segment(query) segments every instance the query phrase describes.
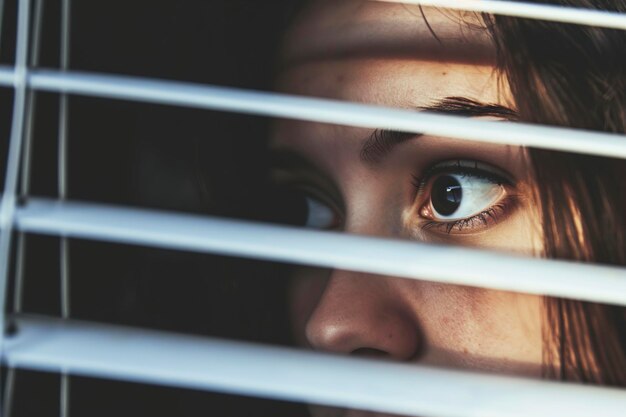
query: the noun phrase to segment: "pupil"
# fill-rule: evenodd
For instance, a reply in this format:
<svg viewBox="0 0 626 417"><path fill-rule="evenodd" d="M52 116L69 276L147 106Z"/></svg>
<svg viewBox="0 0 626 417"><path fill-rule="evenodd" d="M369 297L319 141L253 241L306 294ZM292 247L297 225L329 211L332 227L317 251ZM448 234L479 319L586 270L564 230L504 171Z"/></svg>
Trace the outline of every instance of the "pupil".
<svg viewBox="0 0 626 417"><path fill-rule="evenodd" d="M453 214L460 207L462 196L462 188L457 179L449 175L445 175L436 179L432 187L431 200L433 208L440 214L445 216Z"/></svg>

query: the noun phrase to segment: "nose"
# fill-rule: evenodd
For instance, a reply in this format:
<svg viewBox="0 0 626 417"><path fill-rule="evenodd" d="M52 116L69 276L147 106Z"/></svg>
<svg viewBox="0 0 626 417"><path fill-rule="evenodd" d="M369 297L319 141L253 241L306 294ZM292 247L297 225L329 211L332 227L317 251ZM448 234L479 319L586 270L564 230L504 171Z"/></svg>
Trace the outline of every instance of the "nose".
<svg viewBox="0 0 626 417"><path fill-rule="evenodd" d="M388 284L392 278L383 278L360 273L336 270L332 274L322 295L306 324L305 333L308 342L314 349L347 354L383 357L396 360L408 360L418 353L421 339L416 322L403 309L397 299L394 300L394 291Z"/></svg>

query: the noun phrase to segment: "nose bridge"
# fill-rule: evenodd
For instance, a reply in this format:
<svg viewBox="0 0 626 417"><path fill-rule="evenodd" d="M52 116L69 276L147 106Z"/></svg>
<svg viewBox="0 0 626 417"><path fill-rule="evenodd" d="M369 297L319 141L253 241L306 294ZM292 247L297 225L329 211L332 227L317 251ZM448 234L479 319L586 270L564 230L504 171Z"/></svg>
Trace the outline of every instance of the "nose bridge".
<svg viewBox="0 0 626 417"><path fill-rule="evenodd" d="M392 236L396 228L393 226L392 217L389 212L389 209L378 208L376 202L372 203L366 200L360 199L349 202L347 207L344 227L344 231L349 233L373 236Z"/></svg>
<svg viewBox="0 0 626 417"><path fill-rule="evenodd" d="M417 352L420 345L420 339L417 325L409 314L405 314L399 303L393 299L394 291L389 289L385 278L360 273L338 270L333 272L321 297L306 325L306 337L313 348L326 351L349 354L372 353L402 360L413 357Z"/></svg>
<svg viewBox="0 0 626 417"><path fill-rule="evenodd" d="M315 349L340 353L353 354L373 353L398 360L404 360L414 357L420 349L422 342L418 327L413 314L405 309L405 305L402 301L402 284L400 279L344 270L333 270L329 278L325 288L305 326L305 334L309 344ZM381 178L373 176L371 172L365 173L353 173L348 190L344 195L346 203L344 230L349 233L376 236L399 236L396 207L401 207L394 189Z"/></svg>

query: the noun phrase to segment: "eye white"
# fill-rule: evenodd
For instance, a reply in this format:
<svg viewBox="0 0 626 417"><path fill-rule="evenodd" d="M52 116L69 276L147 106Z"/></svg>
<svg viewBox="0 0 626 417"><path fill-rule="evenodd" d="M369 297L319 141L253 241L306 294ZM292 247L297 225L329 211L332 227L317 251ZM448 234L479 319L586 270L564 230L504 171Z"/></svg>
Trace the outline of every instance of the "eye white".
<svg viewBox="0 0 626 417"><path fill-rule="evenodd" d="M457 220L469 218L478 214L488 209L499 201L505 194L505 190L503 186L488 179L466 174L445 174L445 176L454 178L458 183L461 189L461 194L460 203L454 212L444 215L437 211L437 202L433 200L432 196L436 190L431 191L431 205L433 213L438 220Z"/></svg>
<svg viewBox="0 0 626 417"><path fill-rule="evenodd" d="M305 196L305 199L307 207L307 215L305 223L305 227L320 229L331 229L336 223L336 219L335 212L330 207L319 200L309 196Z"/></svg>

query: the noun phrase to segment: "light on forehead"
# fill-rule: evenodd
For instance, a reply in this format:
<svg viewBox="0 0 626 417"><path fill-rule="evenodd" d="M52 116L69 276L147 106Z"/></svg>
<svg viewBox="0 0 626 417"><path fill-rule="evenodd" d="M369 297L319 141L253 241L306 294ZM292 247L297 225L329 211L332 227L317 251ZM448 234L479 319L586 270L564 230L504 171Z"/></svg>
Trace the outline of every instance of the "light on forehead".
<svg viewBox="0 0 626 417"><path fill-rule="evenodd" d="M314 0L293 24L287 36L282 60L285 66L305 61L356 58L375 58L388 57L392 59L400 58L475 63L490 63L495 61L495 50L488 32L482 25L478 14L399 4L352 0L333 1L323 0Z"/></svg>

